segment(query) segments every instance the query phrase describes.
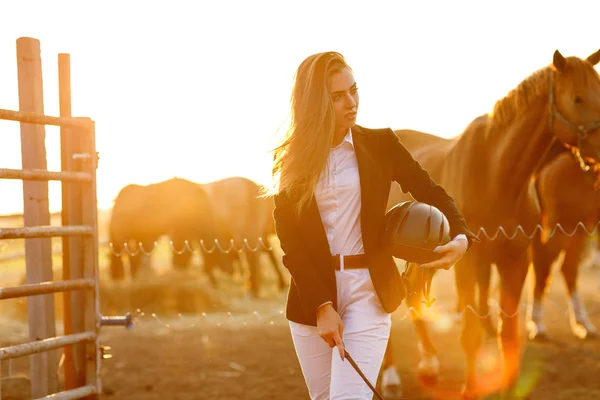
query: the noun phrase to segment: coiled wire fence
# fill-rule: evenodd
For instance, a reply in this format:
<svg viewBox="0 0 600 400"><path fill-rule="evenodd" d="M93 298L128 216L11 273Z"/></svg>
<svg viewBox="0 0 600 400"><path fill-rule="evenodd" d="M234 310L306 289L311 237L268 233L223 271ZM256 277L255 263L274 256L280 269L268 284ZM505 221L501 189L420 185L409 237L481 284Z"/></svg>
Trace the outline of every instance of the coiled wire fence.
<svg viewBox="0 0 600 400"><path fill-rule="evenodd" d="M193 329L202 326L210 325L227 329L237 329L241 327L261 325L267 327L275 325L285 319L283 306L278 306L272 309L236 312L208 313L204 312L192 315L177 314L177 317L161 317L154 312L138 309L132 314L136 325L143 324L152 329L173 330ZM441 318L451 325L460 319L465 312L469 311L482 320L499 313L512 318L527 309L527 301L522 301L514 314L507 314L496 301L492 301L486 314L480 314L477 309L468 306L460 312L446 307L438 301L424 312L412 307L406 307L405 311L393 318L398 321L403 321L409 318L419 318L428 322L439 323ZM589 230L583 222L578 222L573 229L565 229L560 223L550 230L539 224L529 233L519 224L511 233L501 225L491 234L481 227L475 235L481 240L485 238L490 241L501 239L515 240L522 238L533 240L537 234L548 233L544 236L549 239L558 234L568 237L572 237L579 233L584 233L590 237L598 233L599 221ZM172 240L167 241L171 251L176 254L204 252L210 254L216 251L226 254L233 252L240 254L246 252L272 251L273 247L260 236L252 245L247 237L240 241L230 240L227 246L223 246L219 240L207 241L201 240L193 241L185 240L182 247L177 247ZM160 245L157 240L146 248L140 241L133 250L129 243L124 243L120 246L106 240L101 240L100 245L108 247L114 256L136 256L140 253L150 257ZM562 319L569 316L570 308L561 306L550 299L544 299L556 312L550 315L550 320ZM24 252L15 252L2 256L2 252L9 247L5 241L0 241L0 262L24 257ZM29 379L25 375L12 373L12 360L8 360L7 370L8 374L0 374L0 381L10 379ZM596 302L586 310L591 315L595 315L600 309L600 302ZM209 335L203 335L202 341L210 341ZM600 355L593 352L594 357L600 359ZM56 247L56 252L61 253L60 247ZM196 243L200 247L193 247ZM116 247L122 247L120 251Z"/></svg>

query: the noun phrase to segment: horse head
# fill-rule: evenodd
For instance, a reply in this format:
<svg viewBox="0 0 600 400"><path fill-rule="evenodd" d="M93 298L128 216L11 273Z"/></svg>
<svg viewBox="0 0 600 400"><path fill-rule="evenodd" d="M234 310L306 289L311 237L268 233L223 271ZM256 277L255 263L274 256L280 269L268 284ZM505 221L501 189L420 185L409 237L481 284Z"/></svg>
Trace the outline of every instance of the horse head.
<svg viewBox="0 0 600 400"><path fill-rule="evenodd" d="M550 128L560 142L572 151L579 162L581 168L587 171L590 167L590 163L600 161L600 76L594 67L600 60L600 49L585 59L574 57L565 57L557 50L554 54L551 68L549 92L550 110Z"/></svg>

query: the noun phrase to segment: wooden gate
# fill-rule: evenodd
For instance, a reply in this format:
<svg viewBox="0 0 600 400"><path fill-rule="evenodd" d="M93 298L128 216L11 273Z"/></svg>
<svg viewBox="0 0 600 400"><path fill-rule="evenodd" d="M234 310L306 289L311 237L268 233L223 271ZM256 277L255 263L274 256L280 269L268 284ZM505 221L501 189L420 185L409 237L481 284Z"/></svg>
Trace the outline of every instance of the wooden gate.
<svg viewBox="0 0 600 400"><path fill-rule="evenodd" d="M17 228L0 228L0 239L25 239L26 265L26 285L0 288L0 299L27 297L30 342L0 349L0 361L30 355L31 398L73 399L84 398L95 399L101 391L100 370L102 352L99 343L99 335L102 324L131 326L131 316L120 318L102 318L99 307L98 242L96 176L98 157L95 147L95 124L90 118L71 118L70 73L70 55L59 54L60 117L44 116L40 41L30 38L18 38L17 51L19 97L19 111L0 110L0 119L20 122L21 136L22 169L0 169L0 179L23 179L24 226ZM45 140L45 125L60 126L61 171L47 171ZM48 197L48 184L50 180L62 181L62 226L51 226ZM63 250L63 281L53 281L50 237L61 237ZM56 336L53 293L63 292L64 306L64 336ZM58 393L56 349L64 348L64 391Z"/></svg>

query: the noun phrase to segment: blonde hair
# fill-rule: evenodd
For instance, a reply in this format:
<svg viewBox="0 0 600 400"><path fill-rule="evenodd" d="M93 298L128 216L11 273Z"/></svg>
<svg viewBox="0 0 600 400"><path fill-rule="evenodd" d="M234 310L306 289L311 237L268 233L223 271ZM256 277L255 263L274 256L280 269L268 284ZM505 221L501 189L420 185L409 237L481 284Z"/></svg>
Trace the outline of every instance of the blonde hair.
<svg viewBox="0 0 600 400"><path fill-rule="evenodd" d="M332 101L328 89L328 83L331 75L346 68L351 71L343 56L336 52L324 52L311 55L302 62L296 71L290 101L290 118L288 127L278 146L273 150L274 158L272 171L274 180L274 185L269 194L283 193L296 201L296 210L299 214L309 203L321 173L326 165L335 130L335 115Z"/></svg>

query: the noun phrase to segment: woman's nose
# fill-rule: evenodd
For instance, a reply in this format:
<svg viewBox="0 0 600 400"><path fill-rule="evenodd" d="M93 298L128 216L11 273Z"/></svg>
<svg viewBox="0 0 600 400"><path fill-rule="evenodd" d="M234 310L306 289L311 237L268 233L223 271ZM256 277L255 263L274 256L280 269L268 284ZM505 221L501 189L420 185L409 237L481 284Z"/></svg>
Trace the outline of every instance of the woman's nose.
<svg viewBox="0 0 600 400"><path fill-rule="evenodd" d="M352 107L356 106L356 102L351 94L349 94L345 96L346 98L346 104L351 107Z"/></svg>

